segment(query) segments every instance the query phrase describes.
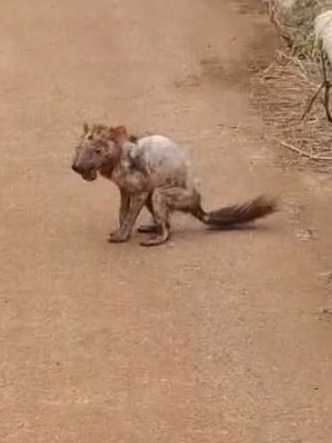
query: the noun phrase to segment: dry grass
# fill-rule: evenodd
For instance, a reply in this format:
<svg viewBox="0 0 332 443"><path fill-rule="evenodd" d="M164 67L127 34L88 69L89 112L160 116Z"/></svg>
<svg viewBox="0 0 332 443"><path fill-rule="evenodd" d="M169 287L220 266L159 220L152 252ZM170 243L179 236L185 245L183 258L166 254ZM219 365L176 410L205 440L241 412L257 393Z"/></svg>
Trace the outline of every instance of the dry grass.
<svg viewBox="0 0 332 443"><path fill-rule="evenodd" d="M320 49L314 33L314 23L315 17L327 8L332 7L332 0L296 0L294 5L291 10L287 10L280 7L279 3L274 0L264 0L269 9L271 19L278 28L285 39L288 43L293 55L301 59L319 60Z"/></svg>
<svg viewBox="0 0 332 443"><path fill-rule="evenodd" d="M314 21L317 11L319 0L297 0L295 4L291 10L286 10L280 7L279 3L273 0L265 0L268 5L271 18L274 23L279 29L282 35L288 43L292 50L292 54L293 54L300 58L311 58L315 56L315 50Z"/></svg>
<svg viewBox="0 0 332 443"><path fill-rule="evenodd" d="M265 119L269 126L276 129L276 135L281 128L284 138L291 143L295 143L302 149L307 150L311 154L316 155L323 150L332 153L332 127L326 118L325 111L319 98L314 102L310 113L302 120L303 114L307 108L310 100L317 90L320 80L318 73L309 77L305 67L299 60L279 51L274 63L262 73L254 77L254 83L260 87L255 89L255 98L263 108ZM316 137L319 131L320 136Z"/></svg>
<svg viewBox="0 0 332 443"><path fill-rule="evenodd" d="M274 137L285 151L290 148L298 161L299 157L306 158L305 162L313 161L317 164L324 164L325 168L332 169L332 126L326 117L326 112L323 101L324 97L322 66L322 54L321 45L315 40L314 31L314 17L324 3L319 0L298 0L291 14L287 14L276 7L274 2L268 2L272 19L284 37L287 44L284 52L279 51L273 64L254 78L254 91L254 101L260 110ZM328 75L330 75L330 70L328 66ZM315 101L311 99L316 95ZM318 159L323 156L325 160ZM321 88L320 93L316 93Z"/></svg>

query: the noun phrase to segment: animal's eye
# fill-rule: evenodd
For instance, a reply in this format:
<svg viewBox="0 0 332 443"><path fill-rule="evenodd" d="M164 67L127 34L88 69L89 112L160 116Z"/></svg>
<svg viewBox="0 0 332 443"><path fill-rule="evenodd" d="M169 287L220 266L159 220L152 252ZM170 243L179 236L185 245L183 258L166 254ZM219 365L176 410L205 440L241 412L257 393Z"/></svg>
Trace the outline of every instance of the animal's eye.
<svg viewBox="0 0 332 443"><path fill-rule="evenodd" d="M102 151L102 149L100 148L95 148L95 152L98 154L100 154Z"/></svg>

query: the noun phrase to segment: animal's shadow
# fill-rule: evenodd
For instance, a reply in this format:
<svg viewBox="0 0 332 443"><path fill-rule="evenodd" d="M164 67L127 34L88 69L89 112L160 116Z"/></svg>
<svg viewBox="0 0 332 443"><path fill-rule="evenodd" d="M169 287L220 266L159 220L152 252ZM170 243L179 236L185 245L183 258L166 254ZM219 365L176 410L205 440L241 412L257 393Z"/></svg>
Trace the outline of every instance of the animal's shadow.
<svg viewBox="0 0 332 443"><path fill-rule="evenodd" d="M263 231L270 230L270 227L265 225L249 224L245 224L247 225L239 225L219 226L221 227L215 226L210 226L206 227L206 231L214 232L218 232L222 231L222 232L253 231Z"/></svg>

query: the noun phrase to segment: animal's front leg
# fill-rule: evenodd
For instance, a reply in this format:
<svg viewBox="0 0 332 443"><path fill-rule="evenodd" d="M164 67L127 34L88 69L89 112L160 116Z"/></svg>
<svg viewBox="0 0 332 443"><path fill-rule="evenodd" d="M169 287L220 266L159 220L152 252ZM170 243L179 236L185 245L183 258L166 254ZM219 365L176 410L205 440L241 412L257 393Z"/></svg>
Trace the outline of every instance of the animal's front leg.
<svg viewBox="0 0 332 443"><path fill-rule="evenodd" d="M118 243L128 241L132 233L133 227L137 218L143 207L146 203L149 193L147 192L140 192L142 193L131 195L130 200L129 209L127 214L119 230L112 234L109 239L109 242L114 243Z"/></svg>
<svg viewBox="0 0 332 443"><path fill-rule="evenodd" d="M117 230L113 231L110 233L110 237L112 237L116 238L119 234L122 225L127 215L129 210L130 200L130 194L126 191L122 189L120 189L120 198L119 219L119 227Z"/></svg>
<svg viewBox="0 0 332 443"><path fill-rule="evenodd" d="M119 220L119 225L121 229L121 227L128 213L130 204L130 197L129 193L122 189L120 191L120 196L121 200L120 201Z"/></svg>

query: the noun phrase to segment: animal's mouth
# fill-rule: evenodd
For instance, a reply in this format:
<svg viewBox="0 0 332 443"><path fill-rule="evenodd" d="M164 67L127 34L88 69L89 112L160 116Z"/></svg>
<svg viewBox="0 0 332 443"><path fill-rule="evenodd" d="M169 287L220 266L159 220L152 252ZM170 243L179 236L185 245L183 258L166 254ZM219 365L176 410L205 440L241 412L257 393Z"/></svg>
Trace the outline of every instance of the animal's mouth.
<svg viewBox="0 0 332 443"><path fill-rule="evenodd" d="M97 176L97 171L94 169L90 169L90 170L82 172L81 175L83 179L90 182L96 180Z"/></svg>

